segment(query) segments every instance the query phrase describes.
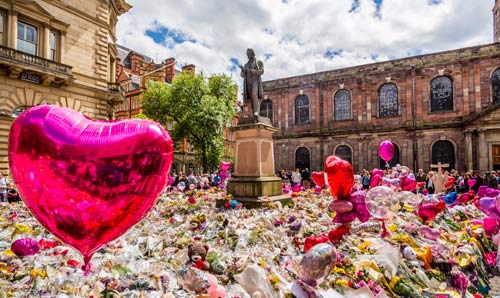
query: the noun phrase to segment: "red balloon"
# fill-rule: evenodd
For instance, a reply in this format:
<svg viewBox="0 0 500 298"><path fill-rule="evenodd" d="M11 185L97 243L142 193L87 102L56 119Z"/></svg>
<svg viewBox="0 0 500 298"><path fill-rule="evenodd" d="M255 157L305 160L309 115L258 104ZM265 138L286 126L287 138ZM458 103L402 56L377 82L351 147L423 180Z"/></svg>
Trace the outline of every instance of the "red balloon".
<svg viewBox="0 0 500 298"><path fill-rule="evenodd" d="M346 213L352 211L354 207L352 203L350 201L341 199L337 199L337 200L332 201L329 206L329 208L332 212L333 211L340 213Z"/></svg>
<svg viewBox="0 0 500 298"><path fill-rule="evenodd" d="M316 185L322 187L325 185L325 179L324 172L314 172L311 174L311 178Z"/></svg>
<svg viewBox="0 0 500 298"><path fill-rule="evenodd" d="M173 158L173 143L166 131L158 124L147 120L139 119L111 122L90 120L85 116L70 109L46 105L42 105L27 110L14 120L9 137L9 160L12 173L24 201L37 220L49 231L68 244L72 246L83 254L87 273L89 268L89 262L94 252L108 242L117 238L142 219L151 208L167 182L167 177Z"/></svg>
<svg viewBox="0 0 500 298"><path fill-rule="evenodd" d="M321 234L317 236L310 236L305 239L304 246L304 252L307 252L311 248L316 245L318 244L327 242L329 239L327 235L325 234Z"/></svg>
<svg viewBox="0 0 500 298"><path fill-rule="evenodd" d="M331 194L336 198L349 198L352 188L354 184L354 172L351 164L348 162L336 156L329 156L325 163L325 171L327 174L327 176Z"/></svg>

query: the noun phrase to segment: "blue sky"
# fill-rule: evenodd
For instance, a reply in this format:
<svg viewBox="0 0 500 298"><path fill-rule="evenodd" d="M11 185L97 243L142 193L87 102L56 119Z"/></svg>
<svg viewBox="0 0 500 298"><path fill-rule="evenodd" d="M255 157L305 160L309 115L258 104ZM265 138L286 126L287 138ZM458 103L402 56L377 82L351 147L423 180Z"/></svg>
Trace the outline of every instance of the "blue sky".
<svg viewBox="0 0 500 298"><path fill-rule="evenodd" d="M118 43L159 60L174 57L179 65L192 64L206 73L230 73L239 81L238 66L246 61L246 48L254 48L258 58L264 61L265 67L264 80L297 75L452 49L493 42L492 14L493 0L289 0L191 0L187 1L171 0L126 0L134 6L128 13L120 17L117 29Z"/></svg>

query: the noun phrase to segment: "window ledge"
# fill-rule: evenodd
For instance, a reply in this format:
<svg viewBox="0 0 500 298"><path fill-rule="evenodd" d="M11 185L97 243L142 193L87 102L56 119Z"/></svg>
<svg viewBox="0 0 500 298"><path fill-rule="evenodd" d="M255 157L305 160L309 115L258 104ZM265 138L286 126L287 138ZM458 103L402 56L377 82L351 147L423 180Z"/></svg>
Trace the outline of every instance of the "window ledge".
<svg viewBox="0 0 500 298"><path fill-rule="evenodd" d="M429 111L428 114L443 114L457 112L456 110L445 110L441 111Z"/></svg>

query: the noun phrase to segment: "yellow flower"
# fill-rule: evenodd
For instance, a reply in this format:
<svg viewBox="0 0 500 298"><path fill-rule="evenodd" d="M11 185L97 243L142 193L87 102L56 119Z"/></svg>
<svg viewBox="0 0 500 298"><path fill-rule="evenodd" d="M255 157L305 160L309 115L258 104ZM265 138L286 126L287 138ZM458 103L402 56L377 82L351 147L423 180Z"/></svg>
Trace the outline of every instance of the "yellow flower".
<svg viewBox="0 0 500 298"><path fill-rule="evenodd" d="M8 249L6 249L6 251L5 249L3 253L5 257L6 256L9 257L13 257L17 256L15 254L12 250Z"/></svg>
<svg viewBox="0 0 500 298"><path fill-rule="evenodd" d="M391 232L395 232L397 230L397 226L394 224L392 224L388 226L387 229Z"/></svg>
<svg viewBox="0 0 500 298"><path fill-rule="evenodd" d="M371 242L364 240L363 242L358 245L358 249L362 252L365 253L369 251L371 244Z"/></svg>
<svg viewBox="0 0 500 298"><path fill-rule="evenodd" d="M269 277L269 282L270 280L271 284L276 284L280 281L278 277L276 275L272 274Z"/></svg>
<svg viewBox="0 0 500 298"><path fill-rule="evenodd" d="M20 224L16 223L14 226L15 228L14 232L13 232L11 237L13 237L18 234L32 234L33 232L33 231L28 225L24 224Z"/></svg>
<svg viewBox="0 0 500 298"><path fill-rule="evenodd" d="M342 275L346 274L346 272L344 268L340 267L334 267L333 272L337 274L342 274Z"/></svg>
<svg viewBox="0 0 500 298"><path fill-rule="evenodd" d="M38 269L33 269L30 271L30 275L34 278L36 278L38 276L44 279L47 278L47 274L46 271Z"/></svg>
<svg viewBox="0 0 500 298"><path fill-rule="evenodd" d="M337 279L336 282L337 285L342 286L346 286L346 288L349 284L350 283L346 280L342 279Z"/></svg>
<svg viewBox="0 0 500 298"><path fill-rule="evenodd" d="M397 285L401 278L397 276L395 276L391 281L389 285L390 288L393 289L395 289L393 288Z"/></svg>
<svg viewBox="0 0 500 298"><path fill-rule="evenodd" d="M264 268L266 264L265 263L264 259L261 259L259 263L259 266Z"/></svg>

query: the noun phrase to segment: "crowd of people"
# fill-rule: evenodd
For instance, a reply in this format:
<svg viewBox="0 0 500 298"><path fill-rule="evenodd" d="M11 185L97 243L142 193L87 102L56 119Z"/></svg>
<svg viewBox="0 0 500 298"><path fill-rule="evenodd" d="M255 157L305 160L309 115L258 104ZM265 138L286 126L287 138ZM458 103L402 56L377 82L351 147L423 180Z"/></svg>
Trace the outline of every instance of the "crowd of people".
<svg viewBox="0 0 500 298"><path fill-rule="evenodd" d="M459 172L459 171L452 169L449 171L445 170L429 171L425 171L420 168L416 174L411 169L408 175L417 180L417 191L432 194L442 191L435 191L437 187L440 190L442 186L446 185L448 181L452 181L451 186L446 188L444 192L449 192L454 191L458 193L464 193L472 190L476 192L480 186L485 185L491 188L498 189L500 182L500 170L494 171L488 171L482 174L478 171ZM299 184L305 187L315 186L311 178L311 174L308 168L301 170L297 168L293 171L279 170L276 175L284 181L294 185ZM369 189L371 180L371 172L365 169L358 173L361 178L361 182L365 190ZM385 177L392 177L392 169L388 169L384 171ZM454 179L449 179L451 177Z"/></svg>
<svg viewBox="0 0 500 298"><path fill-rule="evenodd" d="M207 189L211 187L221 186L220 185L223 180L221 176L216 172L206 173L199 175L195 175L193 171L190 171L187 176L182 172L177 173L173 172L170 178L170 182L169 184L173 187L179 188L180 185L184 186L185 190L202 189Z"/></svg>

